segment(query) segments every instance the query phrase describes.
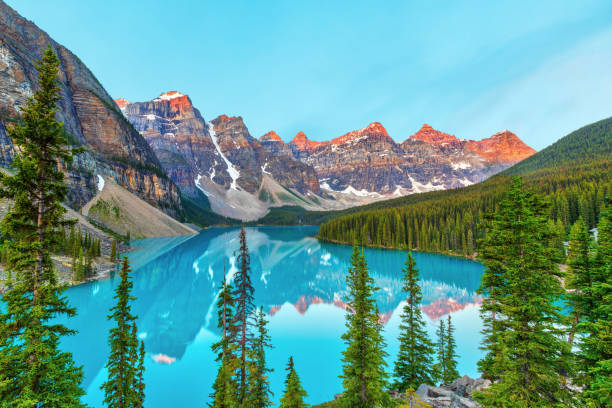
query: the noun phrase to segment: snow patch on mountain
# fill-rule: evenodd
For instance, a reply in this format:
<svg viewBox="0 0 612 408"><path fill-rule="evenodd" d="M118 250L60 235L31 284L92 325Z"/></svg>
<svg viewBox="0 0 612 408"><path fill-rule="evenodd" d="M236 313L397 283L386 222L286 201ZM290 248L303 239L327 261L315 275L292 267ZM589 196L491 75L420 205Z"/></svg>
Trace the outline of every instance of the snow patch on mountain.
<svg viewBox="0 0 612 408"><path fill-rule="evenodd" d="M99 174L97 175L98 181L97 185L98 191L102 191L104 187L105 183L105 182L104 178L100 175Z"/></svg>
<svg viewBox="0 0 612 408"><path fill-rule="evenodd" d="M235 167L227 158L222 152L218 143L216 133L214 130L214 125L209 122L208 125L208 129L212 140L217 152L226 164L228 173L232 179L231 185L229 189L238 190L236 181L240 176L240 172Z"/></svg>
<svg viewBox="0 0 612 408"><path fill-rule="evenodd" d="M419 193L440 190L444 190L446 186L442 185L434 185L430 180L427 184L423 184L415 180L415 179L410 176L408 176L409 180L410 180L412 185L412 189L411 189L413 193Z"/></svg>
<svg viewBox="0 0 612 408"><path fill-rule="evenodd" d="M455 170L462 169L467 169L472 167L472 165L470 163L466 162L460 162L456 163L451 163L451 167Z"/></svg>

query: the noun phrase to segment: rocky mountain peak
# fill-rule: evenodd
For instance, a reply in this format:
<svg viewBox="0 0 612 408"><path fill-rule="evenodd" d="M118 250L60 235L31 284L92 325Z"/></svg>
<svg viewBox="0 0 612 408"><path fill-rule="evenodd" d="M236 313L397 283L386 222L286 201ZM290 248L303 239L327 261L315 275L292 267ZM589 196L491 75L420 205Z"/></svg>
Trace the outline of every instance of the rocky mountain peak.
<svg viewBox="0 0 612 408"><path fill-rule="evenodd" d="M355 142L363 139L370 138L375 138L389 141L393 142L386 130L381 123L377 122L373 122L366 127L362 129L349 132L342 136L336 138L331 141L332 144L337 145L344 144L350 142Z"/></svg>
<svg viewBox="0 0 612 408"><path fill-rule="evenodd" d="M279 135L274 131L270 131L260 137L259 141L262 142L283 142Z"/></svg>
<svg viewBox="0 0 612 408"><path fill-rule="evenodd" d="M324 144L324 142L318 142L309 140L304 132L300 131L292 140L290 143L296 146L298 150L311 152L319 146Z"/></svg>
<svg viewBox="0 0 612 408"><path fill-rule="evenodd" d="M179 112L189 111L193 110L193 106L190 97L177 91L170 91L163 93L158 97L153 100L153 102L162 102L166 103L173 109Z"/></svg>
<svg viewBox="0 0 612 408"><path fill-rule="evenodd" d="M123 98L119 98L114 100L118 107L123 111L127 105L133 103Z"/></svg>
<svg viewBox="0 0 612 408"><path fill-rule="evenodd" d="M467 141L466 148L479 154L491 162L510 163L514 163L522 160L536 153L536 150L527 145L515 134L507 130L505 130L495 134L488 138L483 139L479 141Z"/></svg>
<svg viewBox="0 0 612 408"><path fill-rule="evenodd" d="M433 128L429 124L424 124L418 132L409 137L409 138L423 141L427 143L438 147L457 144L460 141L453 135L439 131Z"/></svg>

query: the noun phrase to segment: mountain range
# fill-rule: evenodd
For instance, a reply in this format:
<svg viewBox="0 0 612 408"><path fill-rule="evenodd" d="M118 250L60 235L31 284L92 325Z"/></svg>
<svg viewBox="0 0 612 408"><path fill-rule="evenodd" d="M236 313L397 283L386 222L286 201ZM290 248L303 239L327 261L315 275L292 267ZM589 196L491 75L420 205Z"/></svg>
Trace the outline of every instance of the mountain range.
<svg viewBox="0 0 612 408"><path fill-rule="evenodd" d="M400 143L391 138L382 124L377 122L326 141L310 141L304 132L299 132L288 144L273 130L258 138L252 136L241 117L224 115L206 119L185 93L175 91L165 92L149 101L131 103L125 99L113 100L95 76L79 58L0 0L0 158L0 167L10 167L16 150L5 130L19 119L20 111L37 87L36 63L49 43L60 59L60 100L57 115L64 126L70 145L84 147L72 165L64 168L70 189L69 205L78 210L86 207L99 193L100 180L106 180L176 219L193 221L193 211L185 211L195 202L196 211L215 213L225 217L246 221L257 220L274 207L297 206L312 211L336 210L416 193L461 187L477 183L535 153L513 133L504 131L479 141L460 139L426 125ZM112 203L120 207L127 196L123 194Z"/></svg>
<svg viewBox="0 0 612 408"><path fill-rule="evenodd" d="M265 215L270 207L297 205L309 210L323 210L338 209L410 194L466 186L481 181L536 152L507 130L482 141L462 140L424 125L419 131L401 143L394 142L381 123L376 122L328 141L319 142L310 140L300 131L288 144L273 130L256 139L252 136L241 117L223 115L206 121L186 94L170 90L149 101L132 103L123 98L114 100L125 116L150 144L168 175L184 194L196 199L200 191L206 196L213 211L228 217L253 221Z"/></svg>

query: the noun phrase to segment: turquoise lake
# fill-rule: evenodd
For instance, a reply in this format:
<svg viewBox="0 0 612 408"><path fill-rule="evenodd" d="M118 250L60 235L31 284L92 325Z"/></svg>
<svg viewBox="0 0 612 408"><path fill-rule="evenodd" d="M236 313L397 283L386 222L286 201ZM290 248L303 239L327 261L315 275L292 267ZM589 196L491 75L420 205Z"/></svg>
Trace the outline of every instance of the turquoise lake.
<svg viewBox="0 0 612 408"><path fill-rule="evenodd" d="M144 340L146 351L146 408L206 407L217 369L210 346L220 337L216 324L216 299L225 268L229 277L236 271L234 251L238 249L238 228L212 228L190 237L146 239L134 241L135 251L128 255L132 263L135 301L132 309L138 316L139 337ZM270 320L269 327L274 348L268 351L268 365L272 368L271 383L276 407L283 390L286 361L292 356L311 404L327 401L341 391L341 353L345 347L340 337L345 330L343 305L346 298L345 276L352 247L318 242L315 227L258 227L247 229L256 305L262 305ZM481 298L475 293L484 267L477 262L435 254L415 253L423 294L422 308L432 340L440 319L451 313L456 329L460 373L478 377L476 364L481 355L479 346L481 325L478 310ZM70 288L66 293L71 305L78 310L78 316L63 322L79 333L63 340L62 347L73 353L75 361L84 367L85 402L94 407L101 407L102 393L99 388L106 377L107 339L110 323L106 318L119 276L113 276L109 279ZM376 249L365 249L371 273L380 289L375 296L386 327L384 333L388 346L390 370L398 348L398 328L403 299L401 273L407 252Z"/></svg>

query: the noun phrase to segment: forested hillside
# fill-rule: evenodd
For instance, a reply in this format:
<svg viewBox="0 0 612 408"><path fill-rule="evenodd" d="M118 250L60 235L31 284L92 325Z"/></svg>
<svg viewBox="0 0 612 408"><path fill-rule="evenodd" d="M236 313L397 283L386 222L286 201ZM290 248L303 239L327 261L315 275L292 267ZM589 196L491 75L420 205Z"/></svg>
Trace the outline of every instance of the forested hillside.
<svg viewBox="0 0 612 408"><path fill-rule="evenodd" d="M319 237L326 240L350 243L356 242L361 245L416 249L422 251L446 252L463 255L471 255L477 248L478 239L484 237L484 231L478 226L484 214L494 209L507 189L512 177L521 176L528 187L545 196L551 204L550 219L555 224L560 235L565 236L570 226L581 216L590 228L595 227L604 198L612 194L612 118L608 118L575 131L535 155L482 183L461 189L416 195L371 205L353 214L344 215L326 222L320 228Z"/></svg>

